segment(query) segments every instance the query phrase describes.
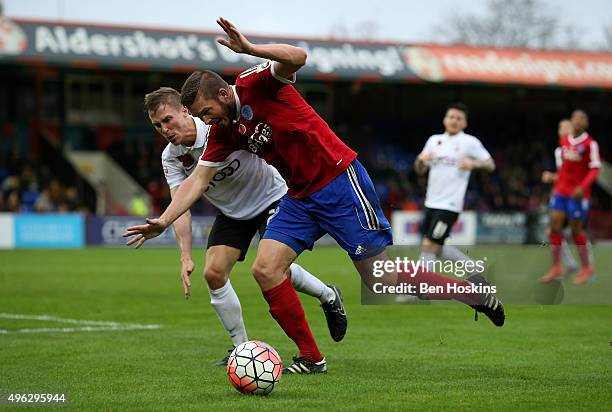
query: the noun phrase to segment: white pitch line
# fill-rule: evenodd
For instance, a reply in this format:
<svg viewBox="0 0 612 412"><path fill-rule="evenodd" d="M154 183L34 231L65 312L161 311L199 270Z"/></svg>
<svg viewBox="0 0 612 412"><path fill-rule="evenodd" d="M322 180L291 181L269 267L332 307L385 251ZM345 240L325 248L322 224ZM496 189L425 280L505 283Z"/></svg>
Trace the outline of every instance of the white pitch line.
<svg viewBox="0 0 612 412"><path fill-rule="evenodd" d="M30 315L6 313L0 313L0 318L8 319L31 320L47 321L65 323L85 325L93 325L79 328L25 328L14 330L0 329L0 334L17 333L41 333L58 332L62 333L85 332L108 331L131 330L144 330L159 329L163 326L152 324L143 324L121 323L109 321L103 321L83 320L64 318L46 315Z"/></svg>
<svg viewBox="0 0 612 412"><path fill-rule="evenodd" d="M57 322L77 324L92 325L100 325L109 326L120 325L120 323L109 321L101 321L83 320L64 318L46 315L28 315L8 313L0 313L0 318L11 319L33 320L48 321L53 321Z"/></svg>
<svg viewBox="0 0 612 412"><path fill-rule="evenodd" d="M20 329L12 331L6 331L6 333L46 333L57 332L62 333L85 332L110 331L132 330L153 329L158 329L161 327L158 325L127 325L123 327L94 327L72 328L30 328Z"/></svg>

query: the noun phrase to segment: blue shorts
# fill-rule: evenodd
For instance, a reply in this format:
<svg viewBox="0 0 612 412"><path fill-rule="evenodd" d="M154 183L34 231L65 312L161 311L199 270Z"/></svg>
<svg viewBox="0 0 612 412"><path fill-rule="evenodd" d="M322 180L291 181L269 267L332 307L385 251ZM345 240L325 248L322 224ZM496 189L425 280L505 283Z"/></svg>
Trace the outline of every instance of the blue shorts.
<svg viewBox="0 0 612 412"><path fill-rule="evenodd" d="M283 243L292 248L298 255L305 249L311 250L315 242L326 233L332 236L354 261L374 256L383 251L385 247L393 243L391 226L382 211L372 182L365 169L358 160L354 160L346 170L320 190L305 198L298 199L285 195L269 221L262 239L273 239Z"/></svg>
<svg viewBox="0 0 612 412"><path fill-rule="evenodd" d="M570 197L557 194L553 194L550 203L550 208L554 210L558 210L566 213L568 219L586 221L590 205L589 199L577 199Z"/></svg>

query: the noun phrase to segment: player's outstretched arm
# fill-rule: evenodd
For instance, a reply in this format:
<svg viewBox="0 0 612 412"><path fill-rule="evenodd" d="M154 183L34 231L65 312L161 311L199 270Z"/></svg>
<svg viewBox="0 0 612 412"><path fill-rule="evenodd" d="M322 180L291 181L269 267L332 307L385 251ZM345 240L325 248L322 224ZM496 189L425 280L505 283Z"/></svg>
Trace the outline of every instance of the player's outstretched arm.
<svg viewBox="0 0 612 412"><path fill-rule="evenodd" d="M495 166L494 159L490 158L482 160L477 160L466 158L461 161L459 168L463 170L482 170L487 172L491 172L495 170Z"/></svg>
<svg viewBox="0 0 612 412"><path fill-rule="evenodd" d="M417 157L415 160L414 165L414 169L417 174L422 175L426 173L428 169L428 167L427 162L433 159L433 156L428 152L421 152Z"/></svg>
<svg viewBox="0 0 612 412"><path fill-rule="evenodd" d="M552 172L548 171L543 171L542 174L541 179L542 183L548 184L553 183L557 180L557 173Z"/></svg>
<svg viewBox="0 0 612 412"><path fill-rule="evenodd" d="M596 180L599 175L600 169L599 167L595 168L591 168L588 173L579 185L575 189L572 194L573 198L579 199L583 198L584 194L593 184Z"/></svg>
<svg viewBox="0 0 612 412"><path fill-rule="evenodd" d="M494 161L492 157L491 158L475 162L475 169L480 170L482 170L488 172L492 172L495 170L496 166Z"/></svg>
<svg viewBox="0 0 612 412"><path fill-rule="evenodd" d="M296 72L306 63L307 55L306 51L302 48L285 44L252 44L248 40L233 24L224 18L220 17L217 22L229 38L221 38L216 41L221 44L229 48L237 53L242 53L275 61L274 70L277 75L287 78L289 78Z"/></svg>
<svg viewBox="0 0 612 412"><path fill-rule="evenodd" d="M190 286L191 288L190 276L194 269L195 265L192 258L192 220L190 211L188 209L172 224L180 251L181 271L181 278L183 286L185 299L190 296ZM178 187L173 187L170 191L171 197L174 198Z"/></svg>
<svg viewBox="0 0 612 412"><path fill-rule="evenodd" d="M137 248L141 247L146 240L159 236L165 229L189 209L204 192L215 173L216 169L204 166L197 166L195 171L179 186L171 203L162 215L157 219L145 219L147 224L129 227L122 236L131 238L126 244L129 246L133 245Z"/></svg>

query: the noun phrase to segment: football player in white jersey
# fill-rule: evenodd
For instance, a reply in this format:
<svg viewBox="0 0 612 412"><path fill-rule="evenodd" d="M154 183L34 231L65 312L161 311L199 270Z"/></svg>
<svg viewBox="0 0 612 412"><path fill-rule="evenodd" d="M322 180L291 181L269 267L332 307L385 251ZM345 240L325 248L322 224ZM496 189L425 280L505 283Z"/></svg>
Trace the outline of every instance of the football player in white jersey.
<svg viewBox="0 0 612 412"><path fill-rule="evenodd" d="M276 169L254 154L240 150L232 153L220 164L216 165L217 171L203 195L220 210L209 235L204 272L213 307L231 337L234 347L248 339L243 320L240 302L229 280L229 274L237 261L243 261L253 237L257 232L262 233L268 219L287 190L286 184ZM154 127L169 143L161 155L163 169L172 197L181 184L195 169L207 146L210 127L198 118L190 116L187 109L180 104L180 93L170 87L163 87L145 96L145 108ZM347 323L344 308L337 310L342 301L339 290L333 285L328 286L294 262L289 268L291 281L296 290L319 299L324 310L332 338L337 342L344 337ZM192 243L191 215L188 210L172 224L181 253L181 276L185 297L190 295L190 275L194 268L191 249ZM216 363L223 367L226 363L226 358ZM145 243L143 238L137 247Z"/></svg>
<svg viewBox="0 0 612 412"><path fill-rule="evenodd" d="M448 106L443 122L445 133L433 135L428 139L422 152L417 156L414 166L416 173L424 174L429 170L427 189L425 201L425 215L422 226L423 234L420 257L426 264L439 258L452 261L469 261L470 259L457 248L444 243L463 208L465 196L470 176L472 170L483 170L491 173L495 168L494 161L489 153L477 138L463 132L467 125L468 108L462 103L456 103Z"/></svg>

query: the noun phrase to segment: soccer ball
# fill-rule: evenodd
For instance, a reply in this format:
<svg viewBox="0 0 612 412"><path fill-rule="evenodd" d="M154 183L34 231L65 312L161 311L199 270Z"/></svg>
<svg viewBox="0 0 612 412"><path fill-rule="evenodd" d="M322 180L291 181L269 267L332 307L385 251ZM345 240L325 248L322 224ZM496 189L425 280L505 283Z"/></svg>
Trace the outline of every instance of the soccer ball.
<svg viewBox="0 0 612 412"><path fill-rule="evenodd" d="M261 395L266 395L270 393L281 378L282 372L282 362L280 357L276 351L269 345L260 341L247 341L237 346L230 355L227 364L227 370L229 382L239 391L244 394Z"/></svg>

